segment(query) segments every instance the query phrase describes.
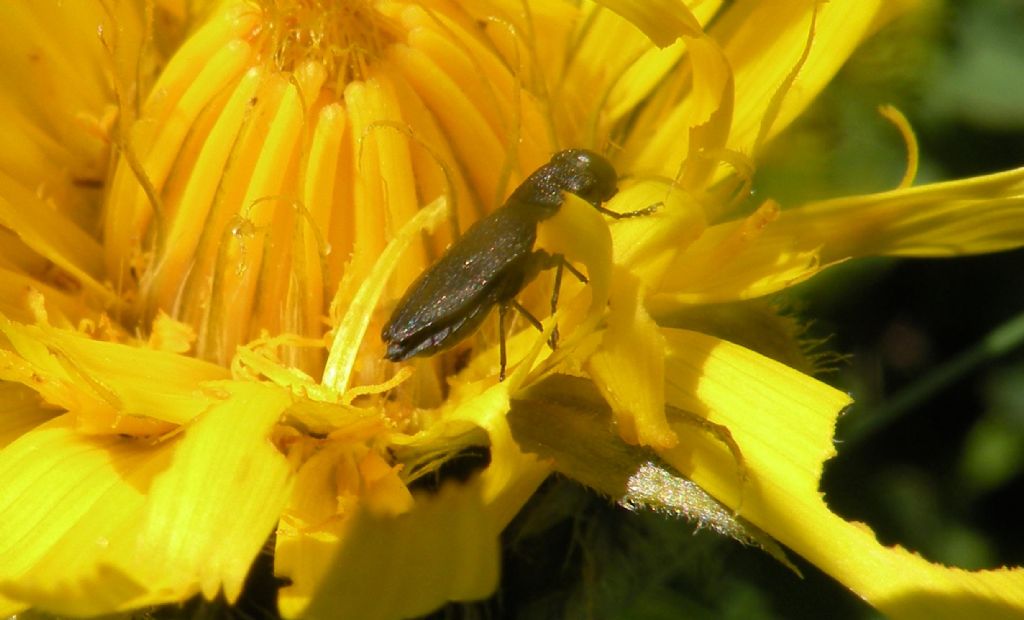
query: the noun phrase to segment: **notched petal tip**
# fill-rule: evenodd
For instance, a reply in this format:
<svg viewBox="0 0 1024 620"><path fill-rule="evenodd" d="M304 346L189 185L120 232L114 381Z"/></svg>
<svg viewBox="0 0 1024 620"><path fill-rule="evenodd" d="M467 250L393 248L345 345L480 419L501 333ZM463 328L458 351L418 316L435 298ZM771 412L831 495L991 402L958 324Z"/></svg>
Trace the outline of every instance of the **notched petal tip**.
<svg viewBox="0 0 1024 620"><path fill-rule="evenodd" d="M699 36L702 32L700 24L681 0L659 0L647 1L625 0L598 0L599 4L618 14L633 24L660 47L666 47L682 36Z"/></svg>

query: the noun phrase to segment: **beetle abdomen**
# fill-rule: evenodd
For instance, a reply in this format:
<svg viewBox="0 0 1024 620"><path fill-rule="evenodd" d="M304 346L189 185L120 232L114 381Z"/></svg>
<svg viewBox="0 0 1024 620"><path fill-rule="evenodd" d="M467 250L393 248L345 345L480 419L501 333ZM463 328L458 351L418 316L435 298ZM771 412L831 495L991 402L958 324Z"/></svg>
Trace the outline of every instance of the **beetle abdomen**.
<svg viewBox="0 0 1024 620"><path fill-rule="evenodd" d="M524 286L525 264L530 258L536 235L536 221L531 217L526 222L513 206L507 205L478 221L433 265L417 278L400 300L390 319L382 331L382 339L388 346L386 356L390 361L400 361L416 355L429 355L451 347L478 327L494 305L515 295Z"/></svg>

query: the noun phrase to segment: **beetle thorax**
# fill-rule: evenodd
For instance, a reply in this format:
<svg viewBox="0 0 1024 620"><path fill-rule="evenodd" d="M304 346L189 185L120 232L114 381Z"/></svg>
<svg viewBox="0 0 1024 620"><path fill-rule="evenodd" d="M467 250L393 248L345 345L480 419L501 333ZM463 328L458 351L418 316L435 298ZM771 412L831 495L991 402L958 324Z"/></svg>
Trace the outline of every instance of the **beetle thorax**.
<svg viewBox="0 0 1024 620"><path fill-rule="evenodd" d="M599 154L582 149L568 149L555 154L550 162L535 171L512 194L511 199L521 203L527 203L550 208L556 210L561 205L563 192L572 193L596 206L611 198L616 192L617 176L611 164Z"/></svg>

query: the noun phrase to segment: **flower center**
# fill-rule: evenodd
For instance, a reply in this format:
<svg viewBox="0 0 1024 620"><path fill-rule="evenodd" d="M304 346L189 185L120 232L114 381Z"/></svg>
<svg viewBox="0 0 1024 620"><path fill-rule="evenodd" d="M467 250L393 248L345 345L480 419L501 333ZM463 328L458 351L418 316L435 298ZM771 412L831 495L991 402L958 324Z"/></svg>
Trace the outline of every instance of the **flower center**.
<svg viewBox="0 0 1024 620"><path fill-rule="evenodd" d="M264 9L267 41L275 68L281 71L292 71L307 61L319 62L333 78L338 91L347 83L365 77L367 65L390 43L396 40L398 34L397 25L368 2L361 0L267 0L261 3Z"/></svg>

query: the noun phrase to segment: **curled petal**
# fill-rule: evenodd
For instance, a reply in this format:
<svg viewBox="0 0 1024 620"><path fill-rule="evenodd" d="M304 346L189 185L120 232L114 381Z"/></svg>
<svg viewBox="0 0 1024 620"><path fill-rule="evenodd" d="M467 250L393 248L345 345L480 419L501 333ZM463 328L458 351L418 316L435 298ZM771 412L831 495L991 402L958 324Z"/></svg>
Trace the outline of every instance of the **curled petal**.
<svg viewBox="0 0 1024 620"><path fill-rule="evenodd" d="M853 258L868 256L945 257L998 251L1020 247L1024 241L1024 168L986 176L819 202L779 212L768 203L745 220L716 225L679 257L650 303L657 313L688 303L729 301L766 295L802 281L833 264Z"/></svg>
<svg viewBox="0 0 1024 620"><path fill-rule="evenodd" d="M665 47L681 36L697 36L701 31L700 24L681 0L658 0L645 2L632 0L599 0L601 4L620 15L632 23L643 32L659 47Z"/></svg>
<svg viewBox="0 0 1024 620"><path fill-rule="evenodd" d="M735 474L736 461L724 446L698 431L675 427L680 436L679 447L661 453L665 459L764 531L827 572L884 613L911 618L1013 617L1024 612L1024 568L972 572L934 564L903 548L882 546L867 526L842 519L828 508L818 487L824 461L834 455L833 434L836 417L850 401L848 396L788 367L726 342L692 332L665 330L669 353L667 397L672 405L707 416L707 420L727 426L743 454L749 476L742 489Z"/></svg>

